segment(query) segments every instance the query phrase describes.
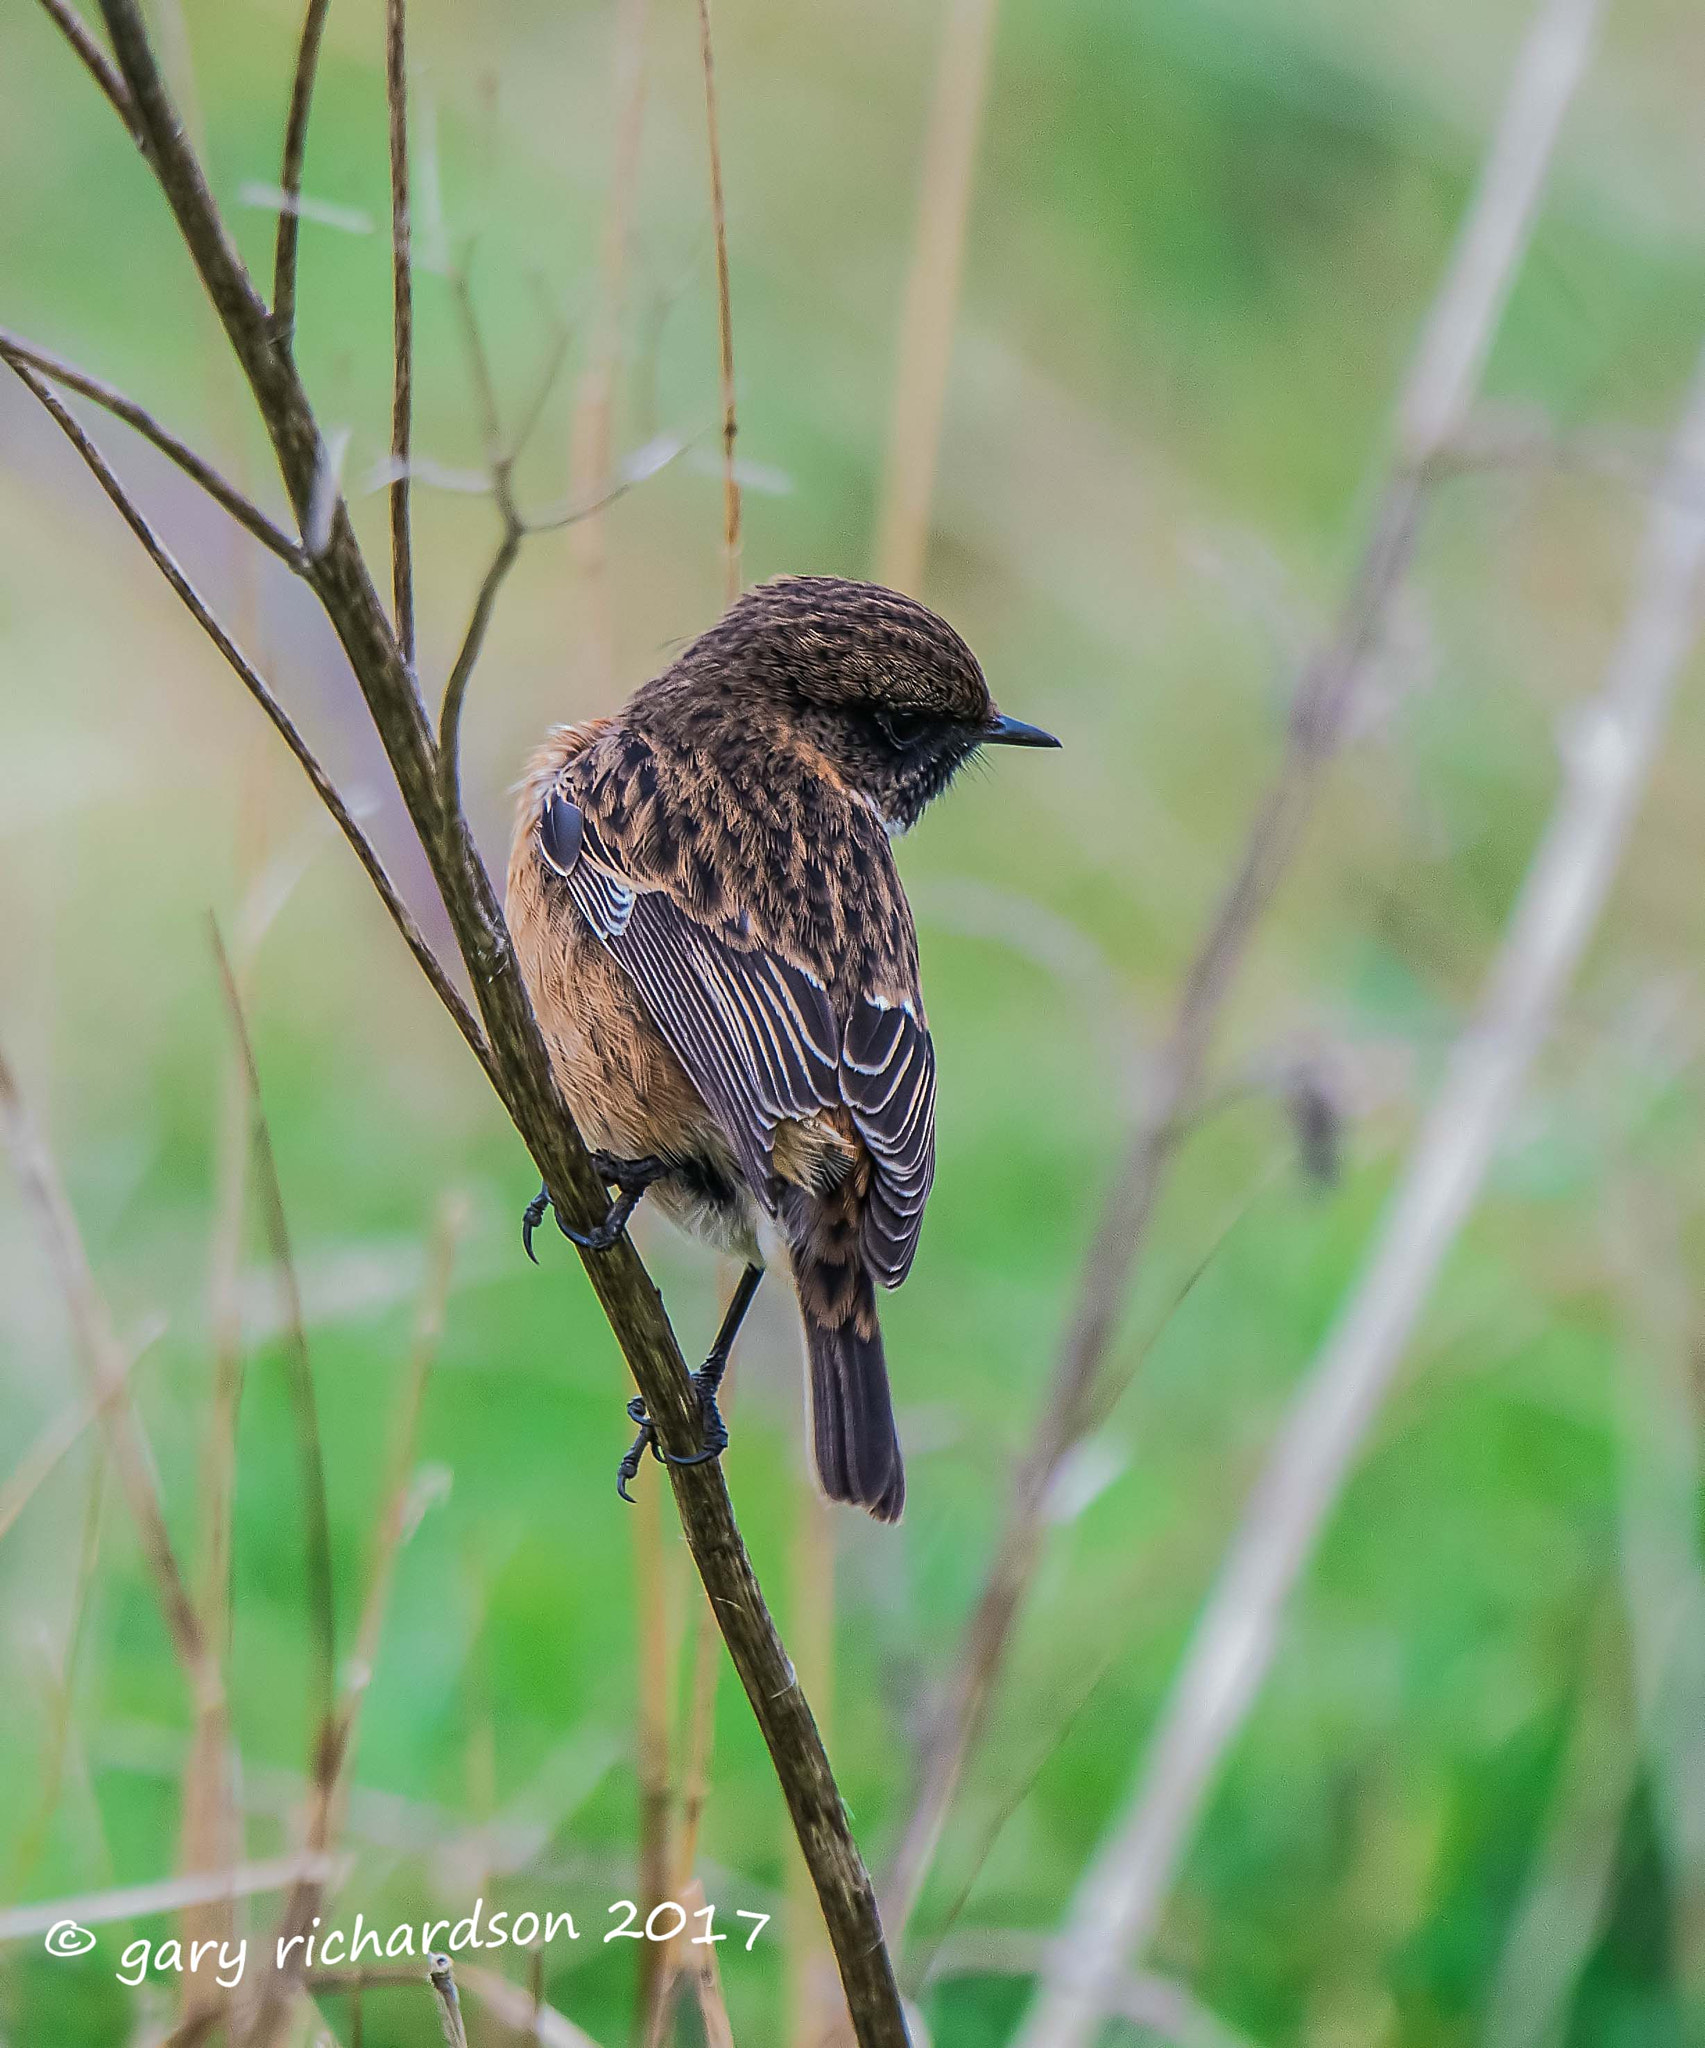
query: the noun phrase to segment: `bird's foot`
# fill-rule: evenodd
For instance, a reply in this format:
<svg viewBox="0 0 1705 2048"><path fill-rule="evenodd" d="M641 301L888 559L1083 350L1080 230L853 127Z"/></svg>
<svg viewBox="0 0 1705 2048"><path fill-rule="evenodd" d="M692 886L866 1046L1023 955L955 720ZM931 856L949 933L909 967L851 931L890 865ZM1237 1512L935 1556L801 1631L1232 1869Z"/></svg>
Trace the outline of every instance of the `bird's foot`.
<svg viewBox="0 0 1705 2048"><path fill-rule="evenodd" d="M617 1188L617 1197L602 1221L584 1233L557 1217L558 1227L568 1240L584 1251L599 1252L610 1249L621 1236L646 1190L670 1170L666 1162L650 1157L628 1160L598 1150L591 1155L593 1164L605 1186ZM528 1258L537 1263L532 1242L533 1234L552 1204L548 1189L543 1186L523 1212L522 1241Z"/></svg>
<svg viewBox="0 0 1705 2048"><path fill-rule="evenodd" d="M716 1395L727 1362L713 1357L691 1378L700 1410L703 1444L699 1452L682 1456L665 1451L658 1441L655 1424L649 1416L642 1396L635 1396L628 1404L628 1414L639 1426L638 1434L619 1465L617 1490L620 1497L632 1504L632 1496L626 1489L637 1476L647 1448L657 1461L690 1467L718 1458L728 1445L729 1433L719 1410Z"/></svg>

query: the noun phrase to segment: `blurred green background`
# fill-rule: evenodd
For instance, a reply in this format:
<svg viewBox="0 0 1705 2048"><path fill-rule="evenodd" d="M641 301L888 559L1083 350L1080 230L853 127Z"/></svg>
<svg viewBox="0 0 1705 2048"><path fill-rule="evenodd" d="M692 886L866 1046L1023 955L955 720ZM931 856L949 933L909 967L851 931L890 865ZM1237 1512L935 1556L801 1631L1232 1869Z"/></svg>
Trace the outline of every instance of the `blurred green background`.
<svg viewBox="0 0 1705 2048"><path fill-rule="evenodd" d="M940 1170L916 1273L885 1310L911 1493L892 1533L837 1514L831 1749L866 1854L878 1866L905 1812L920 1723L981 1573L1140 1079L1142 1048L1174 990L1274 757L1298 658L1334 605L1386 446L1388 408L1459 219L1525 20L1510 0L1008 0L999 10L924 592L968 635L1002 704L1062 734L1059 756L1001 758L966 780L903 846L940 1061ZM634 1894L633 1518L614 1499L630 1390L575 1259L516 1241L528 1161L363 881L273 738L46 421L10 379L0 388L0 1034L61 1161L134 1370L175 1538L198 1545L214 1353L208 1296L228 1032L207 930L266 923L247 982L263 1089L305 1293L347 1649L381 1498L434 1214L447 1193L469 1203L423 1426L419 1526L400 1555L344 1838L356 1859L328 1917L571 1908L584 1939L552 1953L549 1997L603 2044L625 2041L633 1947L601 1937L608 1903ZM1150 1960L1229 2029L1267 2048L1663 2048L1705 2037L1705 1613L1697 1467L1701 1249L1701 774L1705 715L1688 690L1608 919L1493 1178L1290 1618L1270 1681L1189 1857ZM1081 1459L920 1914L916 1954L965 1930L1056 1925L1148 1729L1288 1395L1351 1277L1450 1034L1472 1000L1556 779L1556 727L1595 680L1624 601L1638 505L1578 470L1503 470L1452 482L1436 501L1367 719L1239 988L1222 1049L1227 1079L1256 1078L1189 1138L1126 1317L1124 1401ZM939 12L884 0L726 0L717 13L742 455L751 466L744 570L869 573ZM171 1872L188 1715L123 1501L86 1435L0 1543L0 1908L141 1883ZM1640 454L1675 411L1705 325L1705 16L1683 0L1621 0L1568 126L1542 220L1490 366L1496 399ZM596 310L615 103L611 6L418 0L412 10L417 168L434 169L443 217L424 254L471 253L473 288L512 419L535 380L554 320L575 338L519 477L530 503L558 500ZM110 111L27 0L0 11L0 319L136 392L277 503L264 453L168 217ZM665 430L690 450L607 517L618 682L651 675L721 604L715 337L696 14L656 4L615 440L630 450ZM288 1844L312 1727L301 1513L276 1293L263 1233L248 1235L231 1660L248 1848ZM308 597L117 424L92 416L102 441L339 773L371 798L373 826L430 928L437 922L353 686ZM491 860L507 837L509 788L544 725L609 707L580 657L586 587L560 535L532 541L502 603L466 719L466 785ZM187 0L155 12L177 77L193 76L215 186L252 263L268 262L273 219L243 189L274 183L297 10L271 0ZM748 1954L721 1952L736 2034L784 2042L785 1814L738 1687L725 1672L701 1869L725 1922L738 1906L776 1915ZM760 1574L796 1633L825 1579L803 1569L797 1338L783 1288L762 1297L739 1366L728 1476ZM387 442L389 280L383 236L307 223L299 352L353 489ZM79 1387L64 1311L10 1177L0 1178L0 1480ZM23 2048L158 2038L170 1983L132 1995L114 1979L120 1941L53 1961L34 1938L0 1950L0 2035ZM336 0L308 150L307 192L380 220L387 204L376 0ZM495 534L489 505L421 490L422 667L442 677ZM442 276L420 277L418 445L465 470L481 459L467 358ZM994 2048L1017 2018L1020 1978L955 1975L923 1998L939 2048ZM1313 1187L1297 1162L1281 1088L1300 1061L1325 1078L1346 1118L1344 1171ZM689 1354L703 1349L723 1281L700 1255L641 1225ZM431 2009L399 1993L369 1999L368 2044L434 2039ZM670 1601L691 1620L672 1521Z"/></svg>

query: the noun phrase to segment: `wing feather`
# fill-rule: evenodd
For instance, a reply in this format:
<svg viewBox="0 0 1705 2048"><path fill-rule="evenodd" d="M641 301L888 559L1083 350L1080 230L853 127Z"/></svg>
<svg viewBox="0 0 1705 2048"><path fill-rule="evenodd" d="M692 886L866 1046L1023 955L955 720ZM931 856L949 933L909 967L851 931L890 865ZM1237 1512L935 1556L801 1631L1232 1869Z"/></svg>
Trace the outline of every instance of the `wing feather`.
<svg viewBox="0 0 1705 2048"><path fill-rule="evenodd" d="M716 930L666 885L625 863L588 805L592 792L576 777L573 795L561 784L544 807L539 828L540 855L566 883L572 902L600 942L630 975L650 1016L723 1128L756 1195L775 1213L774 1140L779 1124L845 1105L873 1163L873 1178L861 1225L861 1249L872 1276L889 1288L900 1283L912 1264L934 1168L935 1061L930 1035L911 1003L855 992L841 1018L822 979L778 950L749 940L751 917L745 910Z"/></svg>

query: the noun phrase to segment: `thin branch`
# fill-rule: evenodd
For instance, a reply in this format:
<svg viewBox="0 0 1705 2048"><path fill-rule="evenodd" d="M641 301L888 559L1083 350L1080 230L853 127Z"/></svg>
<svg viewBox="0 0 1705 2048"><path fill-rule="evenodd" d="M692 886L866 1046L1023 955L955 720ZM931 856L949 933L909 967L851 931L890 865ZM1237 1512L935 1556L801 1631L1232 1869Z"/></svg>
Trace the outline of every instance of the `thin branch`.
<svg viewBox="0 0 1705 2048"><path fill-rule="evenodd" d="M297 574L306 572L306 558L300 546L198 454L157 421L147 410L121 391L11 331L0 328L0 357L16 368L34 369L56 384L90 399L133 428L204 490L241 525Z"/></svg>
<svg viewBox="0 0 1705 2048"><path fill-rule="evenodd" d="M1478 1014L1461 1035L1362 1271L1289 1415L1230 1547L1130 1795L1082 1882L1015 2048L1089 2048L1109 2007L1109 1986L1145 1947L1191 1832L1277 1649L1283 1613L1397 1369L1440 1270L1466 1219L1608 895L1665 726L1674 688L1700 628L1705 515L1664 495L1651 503L1632 604L1596 700L1578 713L1564 747L1564 782L1490 970ZM1705 459L1705 353L1675 441L1672 475Z"/></svg>
<svg viewBox="0 0 1705 2048"><path fill-rule="evenodd" d="M701 60L705 96L709 169L716 268L723 452L725 596L731 604L741 591L741 500L735 465L737 427L727 235L709 0L698 0Z"/></svg>
<svg viewBox="0 0 1705 2048"><path fill-rule="evenodd" d="M406 0L386 0L386 79L391 187L393 298L393 377L392 456L396 471L390 489L390 507L394 617L402 657L411 667L415 657L412 548L409 495L409 465L412 425L413 330L411 244L407 131Z"/></svg>
<svg viewBox="0 0 1705 2048"><path fill-rule="evenodd" d="M922 583L960 290L960 282L996 9L995 0L949 0L919 191L918 213L903 309L893 408L875 553L877 579L900 589L915 590Z"/></svg>
<svg viewBox="0 0 1705 2048"><path fill-rule="evenodd" d="M465 267L455 272L452 282L482 420L490 488L503 526L499 544L479 586L473 611L448 678L440 715L438 744L441 802L447 818L461 815L459 731L467 690L485 640L500 591L528 536L590 518L624 494L644 471L629 471L586 504L569 507L563 514L531 520L522 515L514 490L514 470L538 422L566 350L567 333L559 335L513 441L504 443L490 360L480 333L469 274Z"/></svg>
<svg viewBox="0 0 1705 2048"><path fill-rule="evenodd" d="M66 1304L79 1361L105 1431L108 1445L152 1578L170 1639L198 1712L222 1700L222 1687L165 1522L153 1458L130 1393L127 1361L95 1282L77 1224L53 1160L25 1104L4 1054L0 1051L0 1131L10 1152L27 1208L34 1214L50 1265Z"/></svg>
<svg viewBox="0 0 1705 2048"><path fill-rule="evenodd" d="M41 0L44 10L60 29L139 147L143 146L143 135L131 97L121 77L87 25L67 0Z"/></svg>
<svg viewBox="0 0 1705 2048"><path fill-rule="evenodd" d="M1385 626L1411 564L1435 457L1444 443L1419 439L1423 425L1442 438L1463 416L1527 241L1564 114L1588 64L1598 0L1545 0L1520 54L1495 140L1437 301L1452 310L1449 322L1431 319L1398 411L1407 424L1340 619L1301 677L1281 762L1251 826L1234 875L1190 964L1172 1021L1153 1062L1146 1101L1099 1222L1032 1446L1017 1472L993 1558L922 1762L916 1800L885 1888L884 1922L898 1941L914 1910L966 1760L981 1731L997 1675L1038 1560L1052 1480L1097 1413L1097 1385L1154 1213L1160 1187L1202 1081L1223 1009L1262 917L1302 840L1324 781L1381 649Z"/></svg>
<svg viewBox="0 0 1705 2048"><path fill-rule="evenodd" d="M68 409L33 372L14 361L12 367L65 434L189 613L208 635L280 735L344 835L426 977L484 1069L491 1072L491 1055L478 1023L446 973L390 879L372 845L286 711L216 619Z"/></svg>
<svg viewBox="0 0 1705 2048"><path fill-rule="evenodd" d="M272 321L277 346L287 351L294 349L301 184L309 119L320 51L330 0L306 0L286 123L280 178L280 201L275 244Z"/></svg>

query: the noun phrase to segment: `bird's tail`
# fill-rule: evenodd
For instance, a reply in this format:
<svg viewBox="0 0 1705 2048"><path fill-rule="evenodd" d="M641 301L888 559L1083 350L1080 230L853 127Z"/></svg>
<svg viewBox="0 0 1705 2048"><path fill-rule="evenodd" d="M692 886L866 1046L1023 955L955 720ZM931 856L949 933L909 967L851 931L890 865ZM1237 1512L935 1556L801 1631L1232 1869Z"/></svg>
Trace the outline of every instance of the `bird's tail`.
<svg viewBox="0 0 1705 2048"><path fill-rule="evenodd" d="M860 1258L856 1211L833 1195L824 1200L799 1200L789 1216L792 1264L805 1330L815 1460L820 1482L828 1498L864 1506L880 1522L897 1522L904 1506L905 1484L872 1281Z"/></svg>

